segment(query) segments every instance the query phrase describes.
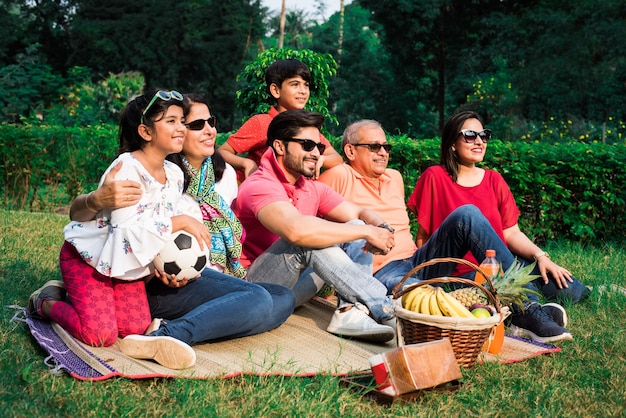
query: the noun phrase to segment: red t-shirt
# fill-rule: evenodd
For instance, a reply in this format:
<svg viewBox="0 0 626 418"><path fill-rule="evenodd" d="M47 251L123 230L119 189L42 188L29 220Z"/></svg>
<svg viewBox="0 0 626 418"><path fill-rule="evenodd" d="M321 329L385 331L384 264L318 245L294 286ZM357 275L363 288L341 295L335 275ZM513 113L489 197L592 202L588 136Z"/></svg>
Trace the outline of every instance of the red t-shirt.
<svg viewBox="0 0 626 418"><path fill-rule="evenodd" d="M247 153L247 157L255 162L258 166L265 151L268 148L266 144L267 140L267 130L273 118L280 113L276 108L272 106L268 114L262 114L254 115L243 124L234 134L230 135L226 142L230 145L237 154L242 154ZM245 179L244 171L238 168L237 173L239 183ZM320 141L328 147L332 146L324 136L320 134Z"/></svg>
<svg viewBox="0 0 626 418"><path fill-rule="evenodd" d="M471 187L464 187L454 182L442 165L428 167L421 175L407 203L408 208L417 215L418 222L430 236L437 229L448 215L457 208L465 204L472 204L478 207L504 242L503 230L518 224L519 211L512 194L504 178L498 173L492 170L485 170L484 178L479 185ZM470 252L464 258L473 263L478 263ZM459 266L460 272L466 266Z"/></svg>
<svg viewBox="0 0 626 418"><path fill-rule="evenodd" d="M241 263L247 267L261 254L276 241L279 237L267 229L257 218L257 214L264 206L277 201L291 202L301 214L306 215L324 217L337 206L344 201L343 197L325 184L301 176L294 185L290 183L276 160L273 149L269 147L263 155L258 169L244 182L240 185L237 198L233 203L233 211L242 224L246 231L246 238L243 244Z"/></svg>

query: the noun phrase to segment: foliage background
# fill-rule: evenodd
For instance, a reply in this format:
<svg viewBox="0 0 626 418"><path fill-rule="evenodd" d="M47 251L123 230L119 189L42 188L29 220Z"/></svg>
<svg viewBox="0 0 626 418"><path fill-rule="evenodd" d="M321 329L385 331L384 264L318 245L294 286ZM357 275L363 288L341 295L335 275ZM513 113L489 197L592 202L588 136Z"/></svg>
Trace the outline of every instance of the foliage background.
<svg viewBox="0 0 626 418"><path fill-rule="evenodd" d="M306 49L331 56L337 64L336 75L330 79L328 107L339 123L328 127L337 136L351 122L362 118L377 119L390 132L420 138L436 136L446 118L455 111L465 107L479 110L503 140L519 140L531 125L539 125L553 118L583 127L591 125L602 126L601 141L615 142L606 125L626 118L626 3L621 0L406 0L356 0L327 19L314 19L299 9L296 0L288 0L285 27L285 46L297 50ZM102 80L129 72L140 74L144 81L142 88L161 87L201 93L209 98L223 132L236 129L251 111L236 106L237 76L262 52L276 46L279 19L257 0L218 1L214 0L139 0L131 2L119 0L0 0L0 16L5 23L0 28L0 121L20 122L25 118L43 117L46 123L81 124L83 119L58 119L47 110L68 103L68 94L80 85L98 85ZM115 111L102 115L93 107L78 108L87 120L115 123Z"/></svg>
<svg viewBox="0 0 626 418"><path fill-rule="evenodd" d="M521 211L520 221L521 229L540 244L548 240L568 239L583 242L612 240L626 236L626 223L614 221L626 218L626 192L623 187L626 182L626 146L614 144L570 142L553 144L539 141L528 142L507 142L491 140L483 165L501 173L507 181ZM18 126L0 124L0 166L3 170L0 184L5 208L21 210L54 211L68 205L77 194L96 188L101 175L116 155L117 144L114 126L99 125L87 128L66 128L55 126ZM408 198L421 172L431 165L439 163L440 139L417 139L404 135L388 135L388 140L393 146L389 167L398 169L402 173ZM336 148L340 150L340 137L328 137ZM219 134L218 143L225 140L226 134Z"/></svg>

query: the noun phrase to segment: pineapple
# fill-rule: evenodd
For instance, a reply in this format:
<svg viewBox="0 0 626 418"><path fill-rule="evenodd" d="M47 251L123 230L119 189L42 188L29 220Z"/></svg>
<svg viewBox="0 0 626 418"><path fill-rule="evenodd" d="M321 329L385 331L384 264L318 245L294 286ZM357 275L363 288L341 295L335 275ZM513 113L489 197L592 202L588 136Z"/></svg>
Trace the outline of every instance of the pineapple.
<svg viewBox="0 0 626 418"><path fill-rule="evenodd" d="M489 303L488 302L486 295L479 289L475 287L463 287L449 292L449 294L459 301L468 309L476 303L485 305Z"/></svg>
<svg viewBox="0 0 626 418"><path fill-rule="evenodd" d="M499 274L492 278L495 289L491 288L488 283L482 284L496 296L496 293L501 305L510 307L516 305L521 308L528 299L528 294L539 294L536 292L522 287L540 276L530 274L536 264L534 263L524 267L516 258L513 263L507 271L502 275L502 268ZM485 304L489 304L486 297L482 291L475 287L464 287L450 292L450 294L462 303L468 310L474 303Z"/></svg>
<svg viewBox="0 0 626 418"><path fill-rule="evenodd" d="M516 259L507 271L502 274L502 268L499 274L492 279L493 285L496 289L491 289L488 283L485 283L487 289L497 295L501 305L511 307L516 304L520 309L524 306L524 302L528 300L528 294L540 295L537 292L523 287L540 276L530 274L535 266L536 262L525 266Z"/></svg>

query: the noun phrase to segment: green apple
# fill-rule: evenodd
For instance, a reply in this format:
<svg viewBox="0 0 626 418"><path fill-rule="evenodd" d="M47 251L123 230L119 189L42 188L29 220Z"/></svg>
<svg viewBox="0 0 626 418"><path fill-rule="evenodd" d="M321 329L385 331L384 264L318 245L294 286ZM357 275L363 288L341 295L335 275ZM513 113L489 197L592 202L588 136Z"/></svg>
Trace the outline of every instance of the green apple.
<svg viewBox="0 0 626 418"><path fill-rule="evenodd" d="M477 318L488 318L492 316L490 311L484 308L477 308L471 311L471 313Z"/></svg>

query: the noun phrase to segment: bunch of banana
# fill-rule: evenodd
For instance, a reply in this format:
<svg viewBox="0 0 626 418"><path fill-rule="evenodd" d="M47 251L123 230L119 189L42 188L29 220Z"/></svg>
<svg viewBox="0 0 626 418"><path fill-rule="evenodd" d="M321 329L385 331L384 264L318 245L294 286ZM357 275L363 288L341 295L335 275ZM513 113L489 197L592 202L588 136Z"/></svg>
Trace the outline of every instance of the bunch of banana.
<svg viewBox="0 0 626 418"><path fill-rule="evenodd" d="M426 285L417 287L403 295L402 300L402 306L406 309L419 313L440 316L462 317L467 318L474 318L470 311L461 304L457 299L445 292L442 288L429 285Z"/></svg>

